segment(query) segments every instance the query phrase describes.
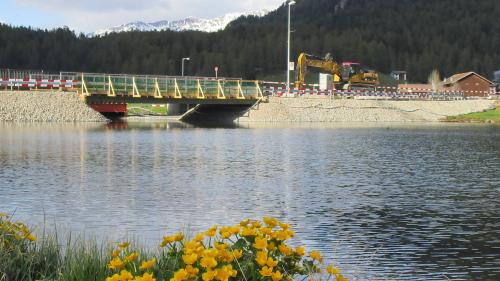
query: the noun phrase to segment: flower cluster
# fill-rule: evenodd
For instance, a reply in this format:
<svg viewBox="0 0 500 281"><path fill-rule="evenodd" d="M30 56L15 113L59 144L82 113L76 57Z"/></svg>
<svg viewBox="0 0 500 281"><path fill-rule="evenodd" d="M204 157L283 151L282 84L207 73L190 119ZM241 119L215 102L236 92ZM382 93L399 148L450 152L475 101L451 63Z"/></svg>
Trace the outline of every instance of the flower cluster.
<svg viewBox="0 0 500 281"><path fill-rule="evenodd" d="M214 226L204 232L196 234L193 239L185 239L184 233L179 233L169 236L164 236L160 246L162 250L160 261L164 266L157 268L157 276L162 276L161 280L178 281L227 281L231 280L290 281L298 276L307 277L311 280L320 280L325 276L330 280L341 281L348 280L341 274L339 269L330 265L324 268L323 257L319 251L312 251L308 253L304 247L292 247L286 243L296 234L289 225L281 222L274 218L264 217L263 221L251 220L245 220L236 225L222 227ZM124 256L122 251L125 245L120 245L119 249L114 252L109 268L120 272L107 279L111 280L155 280L133 277L133 272L125 270L138 256ZM139 269L146 270L154 266L155 260L151 260L149 264L142 263Z"/></svg>
<svg viewBox="0 0 500 281"><path fill-rule="evenodd" d="M151 270L156 264L156 258L139 262L139 254L134 251L128 251L131 243L127 242L119 243L117 248L111 252L111 259L108 264L108 269L115 273L106 279L106 281L156 281Z"/></svg>
<svg viewBox="0 0 500 281"><path fill-rule="evenodd" d="M19 221L13 222L8 215L4 213L0 213L0 247L5 250L9 251L13 249L17 245L24 245L24 243L29 243L37 240L37 238L27 226L23 223Z"/></svg>

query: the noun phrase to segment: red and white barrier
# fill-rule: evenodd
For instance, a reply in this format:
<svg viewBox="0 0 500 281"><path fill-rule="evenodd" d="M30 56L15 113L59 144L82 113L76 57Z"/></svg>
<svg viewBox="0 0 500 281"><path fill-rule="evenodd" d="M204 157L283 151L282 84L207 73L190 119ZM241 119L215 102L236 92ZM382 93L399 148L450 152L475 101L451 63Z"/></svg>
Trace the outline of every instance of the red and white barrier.
<svg viewBox="0 0 500 281"><path fill-rule="evenodd" d="M63 80L65 79L60 80L44 79L46 80L38 79L10 79L5 77L0 80L0 87L3 88L29 89L69 89L76 88L80 86L80 81L76 80Z"/></svg>

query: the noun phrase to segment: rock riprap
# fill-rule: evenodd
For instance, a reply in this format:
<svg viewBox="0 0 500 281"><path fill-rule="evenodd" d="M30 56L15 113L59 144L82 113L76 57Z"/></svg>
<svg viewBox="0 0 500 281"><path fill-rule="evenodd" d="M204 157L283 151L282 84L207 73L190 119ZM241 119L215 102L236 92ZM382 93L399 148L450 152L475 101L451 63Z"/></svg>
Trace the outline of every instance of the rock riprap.
<svg viewBox="0 0 500 281"><path fill-rule="evenodd" d="M80 98L78 94L74 92L50 91L0 91L0 121L23 122L106 122L106 118L86 105Z"/></svg>
<svg viewBox="0 0 500 281"><path fill-rule="evenodd" d="M452 116L487 110L495 107L494 101L488 100L468 100L446 101L402 101L380 100L334 99L329 97L317 98L308 98L304 97L288 98L270 97L268 103L262 103L256 108L251 110L248 115L239 119L240 122L436 122L441 120L448 116Z"/></svg>

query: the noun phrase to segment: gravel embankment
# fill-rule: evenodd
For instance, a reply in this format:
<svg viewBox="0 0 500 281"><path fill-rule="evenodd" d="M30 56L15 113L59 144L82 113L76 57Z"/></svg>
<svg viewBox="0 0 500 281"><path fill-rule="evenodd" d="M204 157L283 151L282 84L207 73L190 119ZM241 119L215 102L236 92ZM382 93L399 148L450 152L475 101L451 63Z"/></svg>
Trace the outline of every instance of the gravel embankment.
<svg viewBox="0 0 500 281"><path fill-rule="evenodd" d="M0 121L25 122L105 122L107 119L100 114L89 107L81 100L78 94L73 92L45 91L0 91Z"/></svg>
<svg viewBox="0 0 500 281"><path fill-rule="evenodd" d="M374 100L332 99L328 97L320 98L284 98L270 97L269 103L262 103L255 109L251 110L247 116L239 119L240 122L437 122L443 119L447 116L452 116L487 110L495 107L494 101L484 100L442 101L398 101Z"/></svg>

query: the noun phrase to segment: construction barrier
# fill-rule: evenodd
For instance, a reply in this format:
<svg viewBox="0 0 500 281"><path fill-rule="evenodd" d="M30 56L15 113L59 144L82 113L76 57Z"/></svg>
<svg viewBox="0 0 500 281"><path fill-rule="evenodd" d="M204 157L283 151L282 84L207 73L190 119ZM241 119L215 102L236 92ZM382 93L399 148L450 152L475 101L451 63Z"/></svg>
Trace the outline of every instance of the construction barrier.
<svg viewBox="0 0 500 281"><path fill-rule="evenodd" d="M334 89L326 90L319 89L319 85L308 85L303 89L291 88L287 93L286 84L282 83L268 82L263 82L262 87L262 91L265 96L286 97L306 97L325 96L335 98L371 99L413 100L453 100L476 99L487 97L492 98L492 92L478 91L468 91L444 90L437 92L433 92L428 89L421 89L419 88L402 90L397 87L376 87L373 89L339 90Z"/></svg>

